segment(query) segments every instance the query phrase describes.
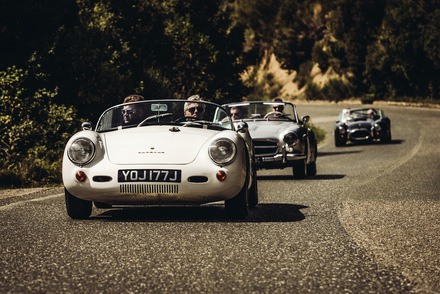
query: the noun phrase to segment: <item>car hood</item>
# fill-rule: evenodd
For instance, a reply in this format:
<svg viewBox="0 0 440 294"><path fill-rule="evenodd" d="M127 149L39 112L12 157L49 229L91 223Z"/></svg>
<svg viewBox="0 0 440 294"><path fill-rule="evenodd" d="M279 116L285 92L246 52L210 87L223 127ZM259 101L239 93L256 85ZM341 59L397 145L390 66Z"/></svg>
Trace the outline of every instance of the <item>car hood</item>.
<svg viewBox="0 0 440 294"><path fill-rule="evenodd" d="M349 129L370 129L372 125L372 123L368 121L357 121L355 122L351 122L347 123L348 130Z"/></svg>
<svg viewBox="0 0 440 294"><path fill-rule="evenodd" d="M272 121L245 121L248 125L250 134L253 139L278 139L284 133L288 130L297 130L298 126L291 122L271 120Z"/></svg>
<svg viewBox="0 0 440 294"><path fill-rule="evenodd" d="M216 131L185 127L179 127L178 131L170 132L171 126L152 126L146 127L134 128L105 133L103 134L103 138L109 160L116 164L131 164L135 165L140 164L188 164L194 160L204 144L217 133Z"/></svg>

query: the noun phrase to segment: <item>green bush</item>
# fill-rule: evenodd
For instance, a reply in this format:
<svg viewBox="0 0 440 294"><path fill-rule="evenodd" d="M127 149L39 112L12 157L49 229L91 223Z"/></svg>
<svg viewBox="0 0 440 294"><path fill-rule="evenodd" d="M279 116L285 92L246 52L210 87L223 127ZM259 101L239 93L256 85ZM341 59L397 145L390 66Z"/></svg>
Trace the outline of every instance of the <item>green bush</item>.
<svg viewBox="0 0 440 294"><path fill-rule="evenodd" d="M0 87L1 91L0 106L0 185L3 187L36 186L61 183L61 164L64 145L77 126L74 108L55 104L51 101L57 94L56 90L50 91L43 89L33 89L33 85L43 84L42 76L30 74L23 70L12 67L5 71L0 73Z"/></svg>

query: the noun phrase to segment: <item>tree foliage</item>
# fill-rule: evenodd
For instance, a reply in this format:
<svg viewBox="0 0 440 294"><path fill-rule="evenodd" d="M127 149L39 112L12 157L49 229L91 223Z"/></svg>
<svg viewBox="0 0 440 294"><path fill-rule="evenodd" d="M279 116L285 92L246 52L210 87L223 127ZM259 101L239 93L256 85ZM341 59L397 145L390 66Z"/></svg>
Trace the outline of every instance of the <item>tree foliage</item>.
<svg viewBox="0 0 440 294"><path fill-rule="evenodd" d="M367 97L370 102L376 99L421 99L440 100L440 53L437 48L440 41L440 0L322 0L273 0L269 1L255 0L68 0L21 1L5 0L0 2L0 35L2 44L0 48L1 96L1 155L0 168L7 171L27 165L31 166L32 158L51 171L58 160L66 134L73 132L77 114L94 123L105 108L121 102L125 96L135 93L150 98L184 98L196 93L213 102L227 102L245 97L249 99L269 99L279 95L282 85L270 74L265 74L265 82L242 82L242 72L275 54L283 69L297 72L296 83L301 87L307 87L306 94L311 99L341 100L352 96ZM344 79L331 79L325 86L319 86L311 80L310 71L317 63L322 71L331 68Z"/></svg>

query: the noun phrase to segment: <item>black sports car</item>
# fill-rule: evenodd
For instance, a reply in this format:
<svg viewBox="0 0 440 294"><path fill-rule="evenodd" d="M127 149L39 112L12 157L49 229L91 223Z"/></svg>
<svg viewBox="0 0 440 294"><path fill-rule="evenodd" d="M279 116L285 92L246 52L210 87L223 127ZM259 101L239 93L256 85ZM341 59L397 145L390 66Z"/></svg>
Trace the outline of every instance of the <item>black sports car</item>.
<svg viewBox="0 0 440 294"><path fill-rule="evenodd" d="M371 108L357 108L353 109L347 108L349 109L343 109L340 113L334 129L335 146L340 146L345 145L348 141L353 142L370 142L379 140L382 142L391 142L391 123L389 118L385 116L383 110Z"/></svg>

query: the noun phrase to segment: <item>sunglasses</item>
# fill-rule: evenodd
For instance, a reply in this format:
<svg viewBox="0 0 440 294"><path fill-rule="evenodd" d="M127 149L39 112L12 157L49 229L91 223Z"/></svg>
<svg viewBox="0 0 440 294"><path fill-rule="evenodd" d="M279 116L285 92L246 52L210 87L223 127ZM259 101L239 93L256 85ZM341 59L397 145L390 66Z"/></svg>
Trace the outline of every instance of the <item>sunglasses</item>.
<svg viewBox="0 0 440 294"><path fill-rule="evenodd" d="M132 109L125 110L123 109L122 108L121 112L123 115L128 114L133 114L135 111Z"/></svg>
<svg viewBox="0 0 440 294"><path fill-rule="evenodd" d="M190 107L192 108L188 108L188 110L190 113L194 113L196 109L198 113L199 112L203 112L204 111L203 107Z"/></svg>

